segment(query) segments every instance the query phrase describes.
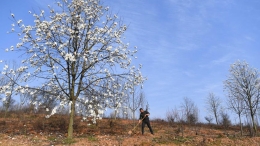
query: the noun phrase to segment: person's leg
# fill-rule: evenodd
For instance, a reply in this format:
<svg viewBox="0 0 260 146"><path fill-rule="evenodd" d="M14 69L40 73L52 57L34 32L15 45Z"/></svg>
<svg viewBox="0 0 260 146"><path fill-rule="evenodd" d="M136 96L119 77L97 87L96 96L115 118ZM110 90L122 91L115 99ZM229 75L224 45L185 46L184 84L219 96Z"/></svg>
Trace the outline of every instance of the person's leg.
<svg viewBox="0 0 260 146"><path fill-rule="evenodd" d="M149 129L151 133L152 135L153 133L153 132L152 128L150 124L150 121L148 121L146 122Z"/></svg>
<svg viewBox="0 0 260 146"><path fill-rule="evenodd" d="M145 123L146 122L142 121L142 134L144 134L144 131Z"/></svg>

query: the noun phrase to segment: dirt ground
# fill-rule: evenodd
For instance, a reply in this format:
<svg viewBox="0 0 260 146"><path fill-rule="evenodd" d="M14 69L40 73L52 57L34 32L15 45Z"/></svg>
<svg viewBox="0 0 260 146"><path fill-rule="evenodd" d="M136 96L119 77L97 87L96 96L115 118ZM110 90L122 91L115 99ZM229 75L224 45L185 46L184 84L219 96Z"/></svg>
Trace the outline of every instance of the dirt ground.
<svg viewBox="0 0 260 146"><path fill-rule="evenodd" d="M151 121L151 122L155 135L150 134L148 129L146 126L144 136L140 132L140 125L135 131L131 130L138 121L134 121L122 119L113 120L109 119L100 120L97 125L89 125L89 123L82 121L80 117L75 119L74 132L74 139L67 139L66 136L68 121L66 116L54 116L46 120L43 115L13 115L7 118L0 118L0 146L15 146L19 145L24 146L48 146L52 145L59 146L65 145L80 146L196 146L224 146L228 145L233 146L260 146L260 137L249 137L245 128L244 136L240 136L239 128L235 127L231 127L226 130L219 126L203 124L191 125L187 125L179 123L174 123L170 124L162 120ZM133 134L128 134L130 130Z"/></svg>

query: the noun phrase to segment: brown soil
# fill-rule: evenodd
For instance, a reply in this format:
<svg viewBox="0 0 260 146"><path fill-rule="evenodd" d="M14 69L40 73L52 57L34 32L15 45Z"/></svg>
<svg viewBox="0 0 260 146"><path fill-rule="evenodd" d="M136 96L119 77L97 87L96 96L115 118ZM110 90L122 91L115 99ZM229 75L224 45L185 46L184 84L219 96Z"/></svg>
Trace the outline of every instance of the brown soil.
<svg viewBox="0 0 260 146"><path fill-rule="evenodd" d="M171 146L184 145L193 146L197 145L202 146L214 146L212 145L224 146L228 145L233 146L260 146L260 137L252 137L246 136L247 132L245 129L244 136L240 136L239 129L238 127L231 127L226 130L219 126L213 125L209 126L204 124L190 125L183 125L179 123L170 124L164 121L156 120L158 121L150 121L155 134L151 135L147 127L145 129L145 134L141 135L140 130L140 126L130 135L127 133L132 130L137 121L134 122L130 120L118 119L117 120L105 119L98 121L98 125L88 125L89 123L82 121L80 117L75 118L74 133L74 139L72 140L66 138L67 127L68 123L68 116L54 116L46 120L43 115L29 115L13 114L5 119L0 117L0 146L15 146L19 145L24 146L40 146L61 145L84 146L140 146Z"/></svg>

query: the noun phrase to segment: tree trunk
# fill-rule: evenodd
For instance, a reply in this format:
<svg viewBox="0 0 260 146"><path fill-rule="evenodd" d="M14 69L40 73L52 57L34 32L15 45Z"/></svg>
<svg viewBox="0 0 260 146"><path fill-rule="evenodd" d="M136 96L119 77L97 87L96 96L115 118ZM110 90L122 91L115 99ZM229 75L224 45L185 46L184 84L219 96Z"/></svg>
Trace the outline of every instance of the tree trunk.
<svg viewBox="0 0 260 146"><path fill-rule="evenodd" d="M136 125L136 120L135 122L136 118L135 116L135 112L136 111L132 110L132 115L133 127L137 126Z"/></svg>
<svg viewBox="0 0 260 146"><path fill-rule="evenodd" d="M134 92L133 95L133 108L132 112L133 116L133 120L135 120L135 107L134 96Z"/></svg>
<svg viewBox="0 0 260 146"><path fill-rule="evenodd" d="M75 108L75 104L76 100L72 100L71 108L70 117L68 131L68 137L66 137L72 139L73 137L73 126L74 122Z"/></svg>
<svg viewBox="0 0 260 146"><path fill-rule="evenodd" d="M117 115L117 110L115 110L114 113L114 118L116 121Z"/></svg>
<svg viewBox="0 0 260 146"><path fill-rule="evenodd" d="M135 111L133 110L132 112L133 116L133 120L137 119L135 117Z"/></svg>
<svg viewBox="0 0 260 146"><path fill-rule="evenodd" d="M253 126L254 131L253 135L254 137L257 133L257 130L254 117L253 113L251 111L251 115Z"/></svg>
<svg viewBox="0 0 260 146"><path fill-rule="evenodd" d="M239 114L240 127L240 132L242 137L243 135L243 126L241 120L241 115Z"/></svg>
<svg viewBox="0 0 260 146"><path fill-rule="evenodd" d="M214 112L215 119L216 121L217 126L218 125L218 121L217 114L218 113Z"/></svg>
<svg viewBox="0 0 260 146"><path fill-rule="evenodd" d="M4 118L6 118L8 110L8 106L6 106L5 109L5 113Z"/></svg>

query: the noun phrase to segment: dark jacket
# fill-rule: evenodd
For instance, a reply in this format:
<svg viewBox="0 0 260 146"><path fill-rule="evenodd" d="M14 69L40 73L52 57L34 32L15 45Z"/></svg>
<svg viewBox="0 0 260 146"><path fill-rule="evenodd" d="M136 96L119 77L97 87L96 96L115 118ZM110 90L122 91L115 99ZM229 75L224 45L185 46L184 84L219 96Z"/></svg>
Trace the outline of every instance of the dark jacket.
<svg viewBox="0 0 260 146"><path fill-rule="evenodd" d="M138 118L141 120L143 119L143 121L146 121L149 120L149 117L147 116L144 118L144 117L146 114L151 114L148 111L144 111L140 113L140 117ZM143 118L144 118L144 119Z"/></svg>

